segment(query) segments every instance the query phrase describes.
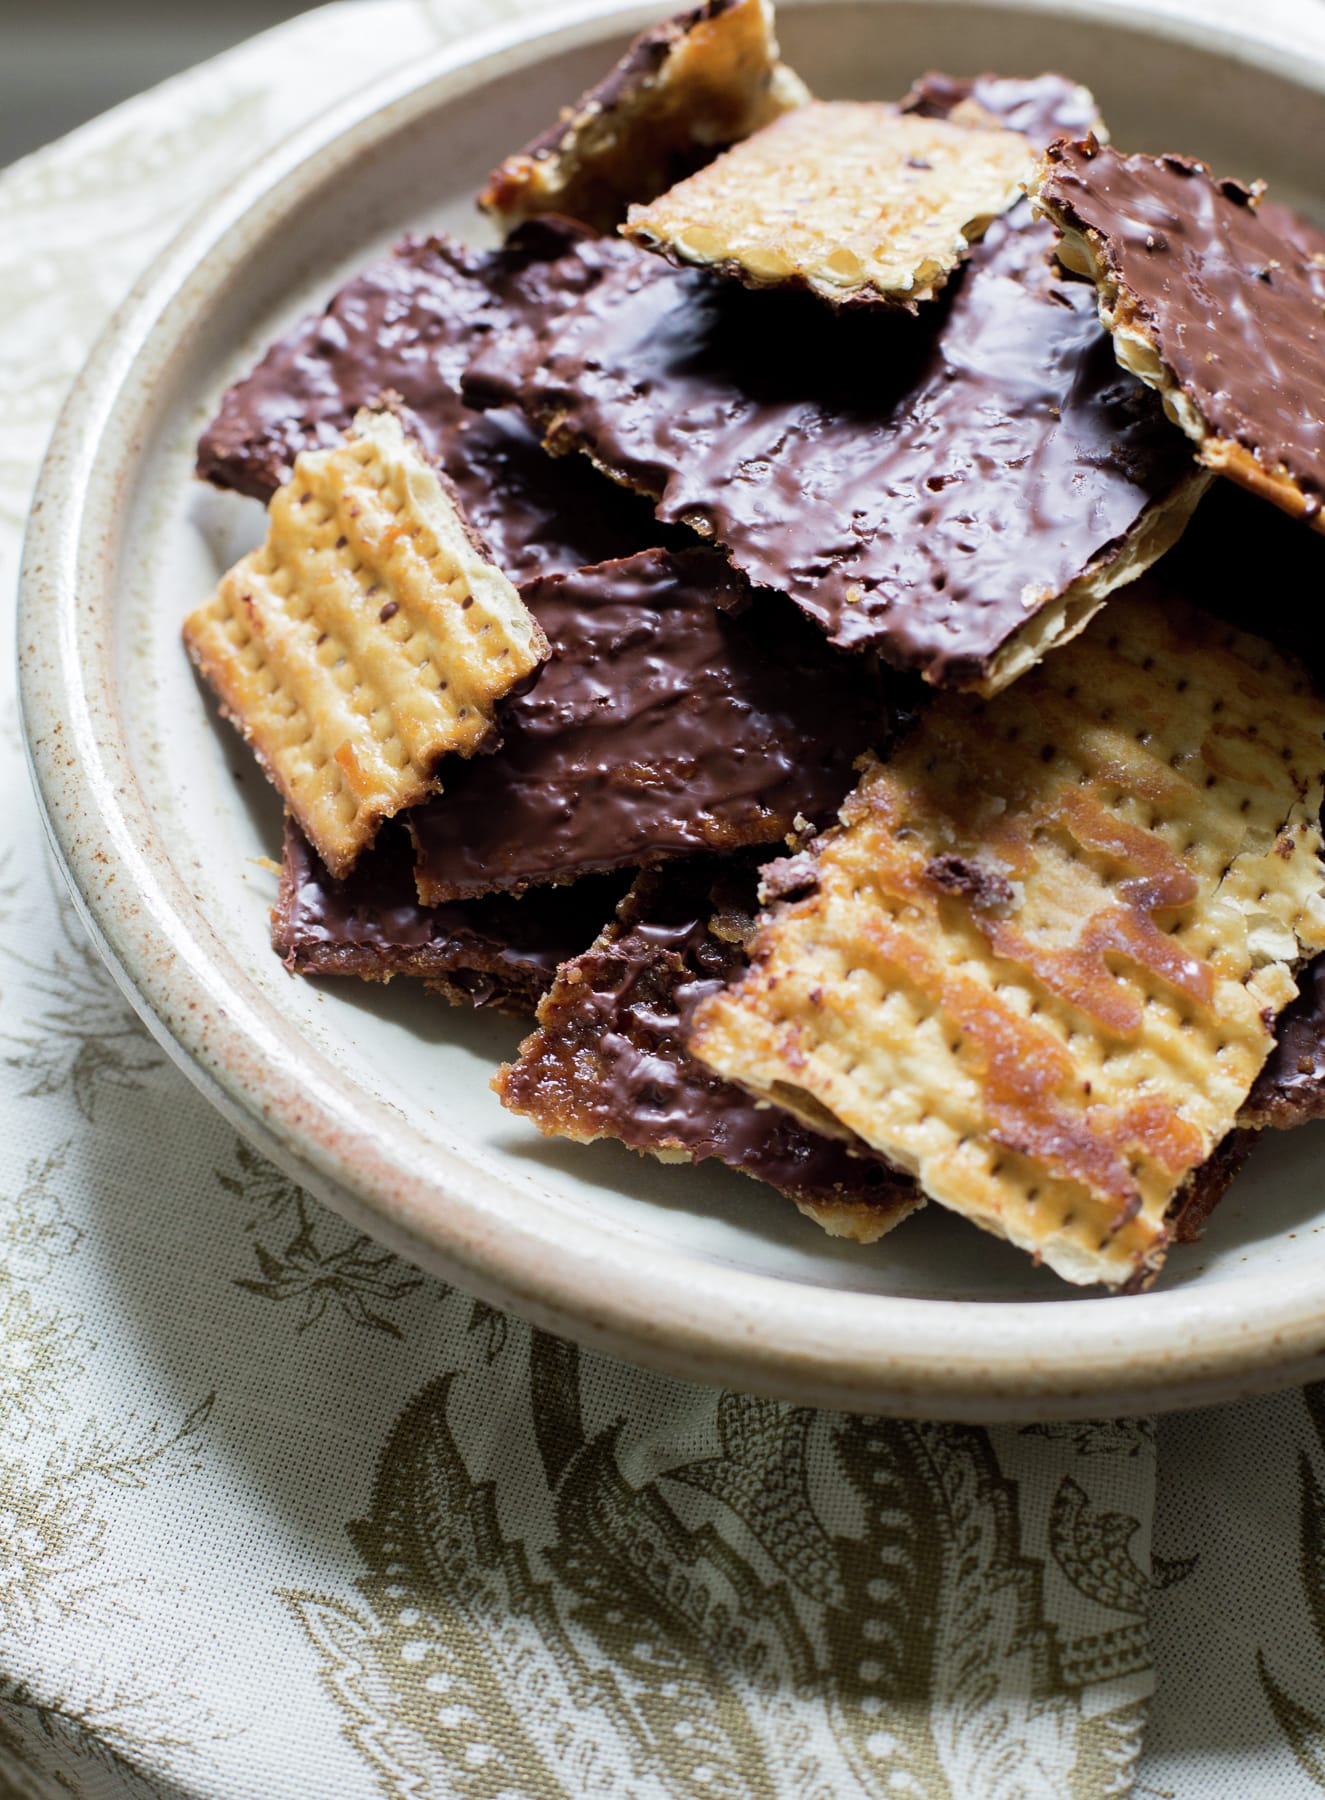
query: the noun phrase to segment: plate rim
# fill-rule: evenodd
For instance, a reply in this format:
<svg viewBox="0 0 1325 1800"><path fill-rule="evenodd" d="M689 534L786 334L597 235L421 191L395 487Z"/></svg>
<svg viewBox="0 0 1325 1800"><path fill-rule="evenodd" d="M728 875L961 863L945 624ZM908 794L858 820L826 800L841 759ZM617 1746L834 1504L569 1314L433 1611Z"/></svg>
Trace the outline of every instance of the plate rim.
<svg viewBox="0 0 1325 1800"><path fill-rule="evenodd" d="M115 684L92 679L114 661L114 634L98 635L98 615L111 616L115 500L141 451L131 419L223 271L240 268L301 195L321 187L345 161L481 82L598 37L642 28L658 6L583 0L539 22L518 22L450 47L326 110L242 174L161 253L115 313L65 402L37 482L20 571L18 639L22 731L45 828L81 916L127 999L182 1070L242 1135L335 1210L423 1267L547 1329L665 1373L854 1410L983 1420L1073 1418L1213 1403L1325 1373L1325 1290L1294 1272L1141 1296L1020 1301L960 1301L854 1292L715 1263L654 1243L632 1259L630 1228L583 1222L566 1236L566 1211L499 1217L484 1193L485 1171L460 1159L430 1180L420 1163L421 1132L361 1091L349 1109L331 1057L281 1023L273 999L226 985L222 946L166 859L150 861L150 815L117 723ZM974 0L995 9L1108 21L1228 55L1325 92L1325 27L1309 43L1278 0L1268 0L1257 21L1216 21L1178 0ZM537 1200L537 1179L508 1171L509 1187ZM1273 1284L1275 1305L1252 1312L1256 1283ZM819 0L784 0L784 12L811 10Z"/></svg>

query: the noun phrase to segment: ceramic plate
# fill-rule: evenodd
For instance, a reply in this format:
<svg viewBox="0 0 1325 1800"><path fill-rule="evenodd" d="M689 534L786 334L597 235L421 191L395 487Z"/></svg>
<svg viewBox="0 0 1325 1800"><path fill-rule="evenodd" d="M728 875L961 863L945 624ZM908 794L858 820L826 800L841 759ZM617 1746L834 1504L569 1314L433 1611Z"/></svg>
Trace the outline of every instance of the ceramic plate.
<svg viewBox="0 0 1325 1800"><path fill-rule="evenodd" d="M1325 1127L1266 1140L1197 1248L1176 1252L1158 1290L1137 1299L1086 1296L935 1207L869 1250L830 1241L773 1192L725 1170L663 1168L606 1143L588 1149L549 1141L499 1107L487 1079L521 1034L510 1020L456 1011L409 989L293 979L267 947L274 878L254 860L279 850L278 808L234 736L205 705L178 642L180 617L259 533L259 509L191 479L192 446L221 394L271 339L408 227L484 236L470 199L486 170L599 74L656 8L619 8L565 18L537 36L495 39L400 77L319 121L238 183L138 286L86 368L55 435L29 535L20 628L26 734L56 849L93 931L135 1006L197 1084L266 1153L347 1218L430 1269L551 1329L675 1373L856 1409L985 1418L1067 1416L1196 1403L1325 1372ZM1121 145L1199 152L1226 171L1269 177L1277 195L1321 211L1319 147L1325 140L1325 8L1267 4L1235 29L1210 26L1197 6L972 4L785 0L778 17L784 52L821 95L897 95L924 67L1064 69L1092 83Z"/></svg>

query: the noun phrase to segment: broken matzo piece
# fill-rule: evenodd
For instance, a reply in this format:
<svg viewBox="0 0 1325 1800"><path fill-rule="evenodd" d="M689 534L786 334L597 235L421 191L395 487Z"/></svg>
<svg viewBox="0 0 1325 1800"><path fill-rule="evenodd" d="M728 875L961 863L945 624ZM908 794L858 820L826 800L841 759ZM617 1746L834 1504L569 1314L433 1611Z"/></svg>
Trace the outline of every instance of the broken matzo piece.
<svg viewBox="0 0 1325 1800"><path fill-rule="evenodd" d="M453 1004L525 1015L533 1012L560 965L591 942L605 914L622 895L625 876L596 876L566 887L542 888L522 898L499 895L430 908L418 902L411 837L402 821L389 822L343 881L329 875L296 825L287 817L279 891L271 917L273 946L289 970L303 975L349 977L385 983L399 976L416 979Z"/></svg>
<svg viewBox="0 0 1325 1800"><path fill-rule="evenodd" d="M1125 156L1089 140L1051 145L1032 192L1036 205L1061 233L1060 260L1096 281L1101 317L1123 366L1160 393L1167 412L1196 445L1200 461L1325 532L1325 310L1319 290L1322 272L1302 245L1282 235L1283 213L1260 216L1258 189L1215 179L1204 164L1177 156Z"/></svg>
<svg viewBox="0 0 1325 1800"><path fill-rule="evenodd" d="M550 327L537 347L492 345L484 360L489 397L516 401L541 424L553 449L581 448L600 467L655 499L659 521L690 526L719 544L756 585L785 593L843 649L875 650L897 667L919 669L930 683L996 692L1083 628L1111 592L1138 576L1176 540L1213 476L1194 465L1186 439L1165 418L1159 399L1120 368L1098 321L1093 288L1050 267L1054 233L1024 205L994 223L947 302L914 316L866 307L827 309L803 292L757 293L636 251Z"/></svg>
<svg viewBox="0 0 1325 1800"><path fill-rule="evenodd" d="M872 764L816 853L809 896L775 908L754 939L749 976L699 1009L690 1048L720 1074L824 1127L835 1122L914 1174L927 1195L1037 1255L1074 1283L1142 1284L1155 1273L1196 1175L1229 1133L1272 1046L1276 1017L1295 995L1294 968L1325 941L1325 886L1319 825L1325 708L1302 671L1263 642L1155 593L1117 599L1108 616L990 704L941 695L888 765Z"/></svg>
<svg viewBox="0 0 1325 1800"><path fill-rule="evenodd" d="M819 1133L779 1108L760 1104L695 1061L684 1044L694 1010L744 963L744 942L753 924L757 875L752 859L740 855L719 860L702 857L642 873L592 947L563 966L538 1008L539 1028L521 1044L518 1061L504 1066L492 1083L504 1105L533 1119L542 1132L586 1143L608 1137L665 1162L716 1160L778 1189L831 1233L872 1243L924 1202L914 1182L865 1149Z"/></svg>
<svg viewBox="0 0 1325 1800"><path fill-rule="evenodd" d="M1018 201L1036 160L1029 141L1018 132L976 129L900 111L881 102L813 102L780 117L650 203L630 208L625 234L676 263L709 266L752 287L803 286L834 304L873 302L913 308L936 293L993 219Z"/></svg>
<svg viewBox="0 0 1325 1800"><path fill-rule="evenodd" d="M196 665L254 751L333 876L344 876L383 821L435 790L435 766L445 754L472 755L492 732L494 704L537 666L547 652L542 632L503 573L484 559L441 479L388 412L364 413L341 445L298 457L292 481L272 496L266 542L227 573L215 594L185 621L184 641Z"/></svg>
<svg viewBox="0 0 1325 1800"><path fill-rule="evenodd" d="M478 203L507 229L541 213L561 213L607 233L621 222L631 201L648 201L703 160L810 97L799 77L779 62L770 0L708 0L703 4L640 35L604 79L591 89L552 127L493 172Z"/></svg>
<svg viewBox="0 0 1325 1800"><path fill-rule="evenodd" d="M1019 132L1041 149L1059 137L1079 139L1092 132L1099 141L1108 141L1108 133L1091 90L1053 71L1031 77L1008 77L990 73L959 79L934 70L920 77L900 103L902 111L976 127L996 126Z"/></svg>

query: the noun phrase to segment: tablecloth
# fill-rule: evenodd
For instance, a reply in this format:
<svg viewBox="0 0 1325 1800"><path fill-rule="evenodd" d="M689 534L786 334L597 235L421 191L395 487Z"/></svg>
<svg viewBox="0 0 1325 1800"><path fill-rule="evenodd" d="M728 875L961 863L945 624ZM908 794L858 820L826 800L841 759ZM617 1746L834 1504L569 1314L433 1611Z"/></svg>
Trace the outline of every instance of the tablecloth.
<svg viewBox="0 0 1325 1800"><path fill-rule="evenodd" d="M355 1233L263 1162L196 1095L127 1011L61 893L27 789L8 649L0 688L0 1800L62 1796L461 1797L465 1800L1014 1800L1018 1797L1308 1795L1325 1786L1325 1393L1313 1391L1186 1418L988 1430L846 1417L688 1386L575 1350L426 1277ZM152 255L240 161L384 69L534 6L531 0L344 0L293 22L108 114L0 176L0 593L6 646L25 506L60 398L113 305Z"/></svg>

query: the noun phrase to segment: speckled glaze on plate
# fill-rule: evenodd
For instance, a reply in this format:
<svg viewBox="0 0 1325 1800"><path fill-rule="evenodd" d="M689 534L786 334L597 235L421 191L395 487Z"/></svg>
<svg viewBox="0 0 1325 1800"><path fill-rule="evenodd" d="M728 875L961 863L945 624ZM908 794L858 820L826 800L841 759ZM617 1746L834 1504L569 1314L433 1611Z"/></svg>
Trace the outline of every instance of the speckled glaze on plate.
<svg viewBox="0 0 1325 1800"><path fill-rule="evenodd" d="M223 390L273 335L409 226L484 235L470 199L488 168L598 74L627 38L664 9L616 6L560 15L541 34L494 37L402 74L322 118L239 180L139 283L88 364L58 425L33 508L19 622L25 732L53 843L88 923L130 999L187 1073L257 1146L349 1220L435 1272L554 1331L676 1374L859 1410L996 1420L1100 1415L1221 1400L1325 1373L1325 1126L1267 1141L1221 1208L1202 1246L1176 1253L1158 1290L1123 1300L1082 1294L934 1207L867 1251L827 1239L770 1191L723 1170L661 1168L608 1144L585 1148L547 1141L499 1107L487 1078L520 1035L511 1021L455 1011L406 987L299 981L285 973L266 941L274 878L253 859L278 852L278 807L236 740L201 697L177 640L180 617L259 533L257 507L191 480L192 444ZM1067 69L1094 86L1119 144L1208 155L1223 172L1268 176L1277 196L1322 212L1318 147L1325 139L1325 8L1268 0L1232 24L1200 0L955 4L942 0L783 0L778 19L784 53L822 95L899 94L922 68Z"/></svg>

